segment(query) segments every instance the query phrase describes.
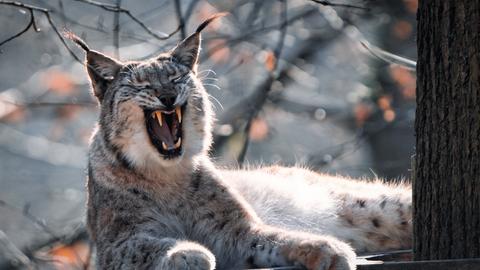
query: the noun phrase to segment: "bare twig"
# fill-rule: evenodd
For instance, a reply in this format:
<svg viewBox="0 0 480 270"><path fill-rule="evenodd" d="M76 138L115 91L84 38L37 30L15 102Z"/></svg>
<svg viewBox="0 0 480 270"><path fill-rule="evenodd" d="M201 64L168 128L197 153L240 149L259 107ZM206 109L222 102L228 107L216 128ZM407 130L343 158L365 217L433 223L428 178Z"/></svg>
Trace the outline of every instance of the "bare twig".
<svg viewBox="0 0 480 270"><path fill-rule="evenodd" d="M26 32L30 27L34 27L35 31L39 31L37 27L36 26L34 16L34 11L37 11L43 13L47 19L49 24L61 42L74 59L79 62L83 64L83 63L67 45L65 40L54 23L49 10L47 9L36 6L31 5L20 2L8 1L0 0L0 4L3 5L7 5L16 7L28 10L30 13L33 19L32 25L27 29L21 33L20 34L20 35ZM13 37L14 38L18 37L19 35L17 35ZM12 39L11 37L8 41L12 40Z"/></svg>
<svg viewBox="0 0 480 270"><path fill-rule="evenodd" d="M416 71L416 62L412 60L397 55L386 51L375 46L370 44L370 43L365 40L359 40L360 44L370 53L375 57L389 64L392 64L397 65L411 71Z"/></svg>
<svg viewBox="0 0 480 270"><path fill-rule="evenodd" d="M252 30L240 36L233 38L228 39L226 42L229 45L233 45L247 40L252 37L254 37L259 34L275 30L281 30L291 24L297 21L313 15L318 14L318 10L310 8L303 11L291 17L286 21L283 21L279 23L273 24L269 26L266 26ZM220 44L213 47L204 53L206 58L207 58L213 54L217 51L223 48L227 44ZM222 39L226 39L229 37L223 36L217 38ZM216 38L211 38L214 39Z"/></svg>
<svg viewBox="0 0 480 270"><path fill-rule="evenodd" d="M175 34L180 30L180 26L179 26L172 32L168 34L164 33L158 34L153 31L145 24L136 17L130 12L130 10L119 7L115 5L108 4L90 0L74 0L76 1L96 6L103 9L107 11L114 12L124 13L149 34L159 40L164 40L168 39Z"/></svg>
<svg viewBox="0 0 480 270"><path fill-rule="evenodd" d="M37 32L40 30L36 26L34 14L32 9L29 9L30 20L26 27L22 30L16 34L12 36L1 42L0 41L0 46L1 46L10 41L20 36L26 32L31 28L35 29L33 30Z"/></svg>

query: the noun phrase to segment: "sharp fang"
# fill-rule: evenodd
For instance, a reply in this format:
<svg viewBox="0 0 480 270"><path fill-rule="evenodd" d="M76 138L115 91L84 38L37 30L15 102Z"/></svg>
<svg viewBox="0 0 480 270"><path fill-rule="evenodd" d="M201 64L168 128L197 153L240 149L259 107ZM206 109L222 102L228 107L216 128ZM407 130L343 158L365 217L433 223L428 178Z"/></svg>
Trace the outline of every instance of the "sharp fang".
<svg viewBox="0 0 480 270"><path fill-rule="evenodd" d="M156 114L157 120L158 122L161 127L163 126L162 121L163 123L163 117L161 112L159 111L155 111L155 116Z"/></svg>
<svg viewBox="0 0 480 270"><path fill-rule="evenodd" d="M178 137L178 140L175 144L174 146L176 150L178 148L181 146L181 140L182 142L181 136L179 139Z"/></svg>
<svg viewBox="0 0 480 270"><path fill-rule="evenodd" d="M166 143L162 141L162 146L164 150L168 150L168 148L166 144L164 144Z"/></svg>
<svg viewBox="0 0 480 270"><path fill-rule="evenodd" d="M180 107L176 107L175 112L176 110L176 113L179 123L183 122L182 121L182 114L181 109Z"/></svg>

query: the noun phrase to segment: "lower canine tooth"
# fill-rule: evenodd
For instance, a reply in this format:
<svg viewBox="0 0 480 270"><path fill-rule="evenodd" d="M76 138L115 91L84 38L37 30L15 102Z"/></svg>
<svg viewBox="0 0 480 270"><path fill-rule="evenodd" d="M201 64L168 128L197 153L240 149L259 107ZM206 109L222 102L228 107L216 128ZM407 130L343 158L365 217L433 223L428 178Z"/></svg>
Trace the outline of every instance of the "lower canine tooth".
<svg viewBox="0 0 480 270"><path fill-rule="evenodd" d="M181 138L179 138L177 142L176 142L174 146L175 148L179 148L181 145Z"/></svg>
<svg viewBox="0 0 480 270"><path fill-rule="evenodd" d="M164 150L168 150L168 148L166 144L164 144L166 143L162 141L162 147Z"/></svg>

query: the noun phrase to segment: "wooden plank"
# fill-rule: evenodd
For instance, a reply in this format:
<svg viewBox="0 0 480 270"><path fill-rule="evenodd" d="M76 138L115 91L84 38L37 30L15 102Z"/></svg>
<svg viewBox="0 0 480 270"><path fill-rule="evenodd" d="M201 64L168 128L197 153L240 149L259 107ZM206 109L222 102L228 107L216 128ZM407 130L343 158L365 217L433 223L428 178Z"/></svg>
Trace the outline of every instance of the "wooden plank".
<svg viewBox="0 0 480 270"><path fill-rule="evenodd" d="M370 262L371 264L357 265L357 270L480 270L480 258L473 259L444 260L419 261L397 262L390 262L374 261Z"/></svg>

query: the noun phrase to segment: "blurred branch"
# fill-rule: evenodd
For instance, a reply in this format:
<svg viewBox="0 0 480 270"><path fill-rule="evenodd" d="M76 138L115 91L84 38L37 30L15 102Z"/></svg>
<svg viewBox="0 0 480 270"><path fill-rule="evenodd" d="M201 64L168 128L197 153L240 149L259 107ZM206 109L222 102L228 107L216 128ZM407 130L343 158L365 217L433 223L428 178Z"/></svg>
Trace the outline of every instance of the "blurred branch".
<svg viewBox="0 0 480 270"><path fill-rule="evenodd" d="M121 8L121 0L117 0L116 4L117 10L114 15L113 37L113 45L115 49L115 58L120 59L119 46L120 46L119 41L120 24L119 21L120 17L120 13L119 11Z"/></svg>
<svg viewBox="0 0 480 270"><path fill-rule="evenodd" d="M282 83L284 88L289 83L293 81L288 74L294 65L285 64L278 68L275 78L270 72L263 82L259 84L257 88L249 95L231 107L228 111L224 112L218 123L220 125L231 125L233 132L229 135L216 134L214 140L214 152L219 154L223 147L230 139L235 137L235 134L241 133L245 131L246 119L254 120L249 116L254 115L262 109L263 105L272 93L271 88L273 82L278 81ZM314 35L307 39L293 46L289 53L284 56L283 62L288 63L292 63L297 59L307 60L315 55L316 52L320 50L322 46L329 44L342 34L342 29L338 30L335 29L328 34L324 33ZM243 134L245 137L249 134Z"/></svg>
<svg viewBox="0 0 480 270"><path fill-rule="evenodd" d="M189 19L192 14L195 7L199 2L198 0L192 0L186 10L184 17L184 22L186 25Z"/></svg>
<svg viewBox="0 0 480 270"><path fill-rule="evenodd" d="M358 6L349 4L333 3L329 1L315 0L309 0L315 3L321 4L321 5L325 6L338 7L351 8L355 9L370 10L366 7Z"/></svg>
<svg viewBox="0 0 480 270"><path fill-rule="evenodd" d="M131 13L130 10L119 7L117 7L117 5L108 4L90 0L75 0L75 1L96 6L103 9L107 11L113 12L124 13L149 34L159 40L164 40L168 39L179 31L181 30L180 24L173 32L172 32L168 34L164 33L158 34L154 32L146 25Z"/></svg>
<svg viewBox="0 0 480 270"><path fill-rule="evenodd" d="M182 15L181 7L181 3L180 0L174 0L175 6L176 15L177 17L181 35L181 38L182 40L186 38L186 32L184 19Z"/></svg>
<svg viewBox="0 0 480 270"><path fill-rule="evenodd" d="M66 20L67 16L65 15L65 11L63 3L63 0L59 0L58 3L60 16L62 20L63 26L66 27Z"/></svg>
<svg viewBox="0 0 480 270"><path fill-rule="evenodd" d="M86 227L83 223L75 225L66 229L65 231L60 234L54 231L46 225L46 223L30 213L29 208L30 204L26 204L22 210L0 199L0 206L8 208L22 213L22 215L45 232L48 236L46 239L38 240L26 247L22 251L14 246L9 247L13 252L15 248L18 256L27 264L17 265L12 265L10 267L22 269L24 265L30 266L34 266L31 260L36 259L34 253L39 250L48 246L52 246L60 243L65 245L69 245L77 241L88 238ZM0 231L0 244L4 244L5 237L3 240L2 238L2 231ZM82 269L88 269L89 262L84 262ZM80 256L75 252L75 255L79 260ZM19 255L23 253L23 257ZM89 252L91 252L90 248Z"/></svg>
<svg viewBox="0 0 480 270"><path fill-rule="evenodd" d="M82 101L60 102L55 102L33 101L23 102L13 101L9 100L0 98L0 104L2 102L25 108L40 107L46 107L50 106L54 107L69 106L88 106L95 107L98 105L96 102L90 101Z"/></svg>
<svg viewBox="0 0 480 270"><path fill-rule="evenodd" d="M313 154L308 157L307 163L312 169L319 170L331 164L333 161L338 160L347 155L353 153L358 150L365 141L370 138L380 133L385 130L394 126L399 122L395 121L393 122L381 122L380 125L378 123L372 123L368 125L363 126L357 129L355 136L351 139L342 143L323 149Z"/></svg>
<svg viewBox="0 0 480 270"><path fill-rule="evenodd" d="M284 44L288 23L288 6L286 0L281 0L282 11L280 13L282 23L281 23L279 27L280 31L280 36L276 47L273 52L273 60L274 62L272 68L267 76L266 80L257 88L254 94L255 96L256 103L248 113L248 115L246 119L247 123L245 127L244 134L246 134L244 143L237 159L238 163L241 164L243 163L245 156L250 140L249 135L251 127L251 123L263 106L271 89L273 82L277 79L279 75L278 70L278 64Z"/></svg>
<svg viewBox="0 0 480 270"><path fill-rule="evenodd" d="M236 44L247 40L252 37L254 37L259 34L275 30L281 30L291 24L297 21L318 13L318 10L310 8L302 11L286 20L276 24L255 29L240 36L228 39L229 37L225 36L221 36L211 39L227 39L226 43L232 46ZM217 51L225 47L226 44L221 44L214 46L205 53L205 57L208 58Z"/></svg>
<svg viewBox="0 0 480 270"><path fill-rule="evenodd" d="M21 268L34 269L32 261L8 239L7 235L0 229L0 268L2 269Z"/></svg>

